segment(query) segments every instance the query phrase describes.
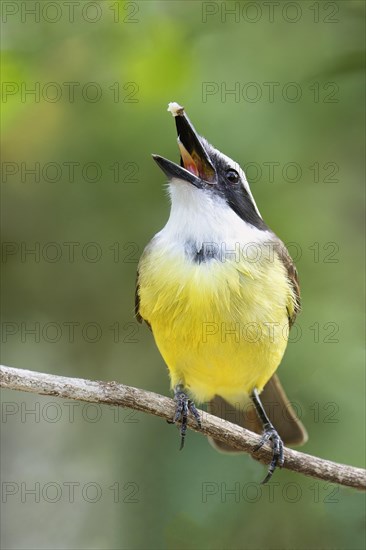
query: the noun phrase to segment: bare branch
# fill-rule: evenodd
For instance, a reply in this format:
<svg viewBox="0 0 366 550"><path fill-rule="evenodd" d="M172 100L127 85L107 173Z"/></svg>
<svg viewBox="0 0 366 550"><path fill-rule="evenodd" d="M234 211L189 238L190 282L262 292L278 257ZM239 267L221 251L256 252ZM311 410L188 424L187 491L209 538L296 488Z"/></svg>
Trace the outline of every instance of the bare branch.
<svg viewBox="0 0 366 550"><path fill-rule="evenodd" d="M150 392L114 382L96 381L58 376L49 374L2 366L0 366L0 387L10 389L88 402L112 405L124 407L154 415L169 420L173 417L175 406L172 399ZM326 481L359 489L366 489L366 470L322 459L286 448L284 453L285 459L284 468L309 476ZM256 453L254 450L260 439L258 435L210 414L201 411L203 421L201 431L191 419L188 426L193 430L212 437L228 444L235 448L251 454L253 458L265 464L269 464L272 453L270 447L266 445Z"/></svg>

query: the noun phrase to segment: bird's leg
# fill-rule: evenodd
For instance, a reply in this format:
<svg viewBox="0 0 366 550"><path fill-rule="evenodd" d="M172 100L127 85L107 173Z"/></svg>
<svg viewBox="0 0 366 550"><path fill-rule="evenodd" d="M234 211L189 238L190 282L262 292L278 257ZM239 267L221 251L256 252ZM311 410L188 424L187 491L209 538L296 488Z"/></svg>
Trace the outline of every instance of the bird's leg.
<svg viewBox="0 0 366 550"><path fill-rule="evenodd" d="M181 384L179 384L174 387L174 399L176 403L176 411L173 419L170 423L176 423L181 420L180 435L181 433L181 441L180 450L182 450L184 446L185 438L187 427L188 416L189 412L193 415L196 421L197 425L201 428L201 421L199 413L195 406L194 402L192 401L184 391L184 386Z"/></svg>
<svg viewBox="0 0 366 550"><path fill-rule="evenodd" d="M254 389L251 395L252 400L258 415L263 424L264 430L260 443L254 450L255 451L259 450L266 442L271 442L273 452L271 464L270 463L267 475L261 484L265 484L270 480L277 466L282 467L284 462L283 447L283 443L278 433L270 421L259 398L259 394L257 389Z"/></svg>

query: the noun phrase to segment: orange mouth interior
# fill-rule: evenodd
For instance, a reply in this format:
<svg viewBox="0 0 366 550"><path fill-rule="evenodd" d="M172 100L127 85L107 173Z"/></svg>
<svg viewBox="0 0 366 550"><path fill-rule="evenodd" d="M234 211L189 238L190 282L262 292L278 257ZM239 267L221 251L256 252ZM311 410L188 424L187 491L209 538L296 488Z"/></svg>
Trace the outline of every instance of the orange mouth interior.
<svg viewBox="0 0 366 550"><path fill-rule="evenodd" d="M200 176L197 160L195 161L194 159L187 150L182 143L178 137L178 144L184 168L196 176Z"/></svg>

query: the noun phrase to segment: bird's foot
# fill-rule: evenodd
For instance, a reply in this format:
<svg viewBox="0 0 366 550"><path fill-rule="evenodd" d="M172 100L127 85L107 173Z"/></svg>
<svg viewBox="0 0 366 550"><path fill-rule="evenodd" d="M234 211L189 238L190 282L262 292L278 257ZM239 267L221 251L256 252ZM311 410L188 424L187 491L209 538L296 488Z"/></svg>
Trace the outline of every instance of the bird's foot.
<svg viewBox="0 0 366 550"><path fill-rule="evenodd" d="M181 421L180 431L181 437L181 441L180 450L182 450L184 446L186 432L189 412L193 415L199 428L201 428L201 422L200 415L194 403L183 390L183 385L177 385L174 391L174 399L176 403L176 411L173 420L169 423L176 423Z"/></svg>
<svg viewBox="0 0 366 550"><path fill-rule="evenodd" d="M268 482L271 478L277 466L281 468L284 462L283 446L283 442L278 433L275 429L272 424L268 424L264 426L264 431L260 442L254 450L254 452L258 451L264 444L270 442L273 450L272 460L269 466L267 475L261 483L264 484Z"/></svg>

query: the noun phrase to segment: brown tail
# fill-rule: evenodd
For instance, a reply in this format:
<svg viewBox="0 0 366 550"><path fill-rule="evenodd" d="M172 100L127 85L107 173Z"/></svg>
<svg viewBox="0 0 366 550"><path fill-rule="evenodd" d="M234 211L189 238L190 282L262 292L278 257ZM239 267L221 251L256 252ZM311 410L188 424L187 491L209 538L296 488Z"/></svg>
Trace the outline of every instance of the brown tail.
<svg viewBox="0 0 366 550"><path fill-rule="evenodd" d="M296 445L303 445L308 439L308 435L305 428L298 418L286 395L277 375L275 374L266 384L260 396L261 401L266 412L270 420L276 429L285 444ZM243 407L235 407L219 396L216 396L209 404L209 412L243 427L258 434L262 433L263 427L252 404L250 403ZM238 452L237 450L217 440L209 438L210 442L217 450L225 452Z"/></svg>

